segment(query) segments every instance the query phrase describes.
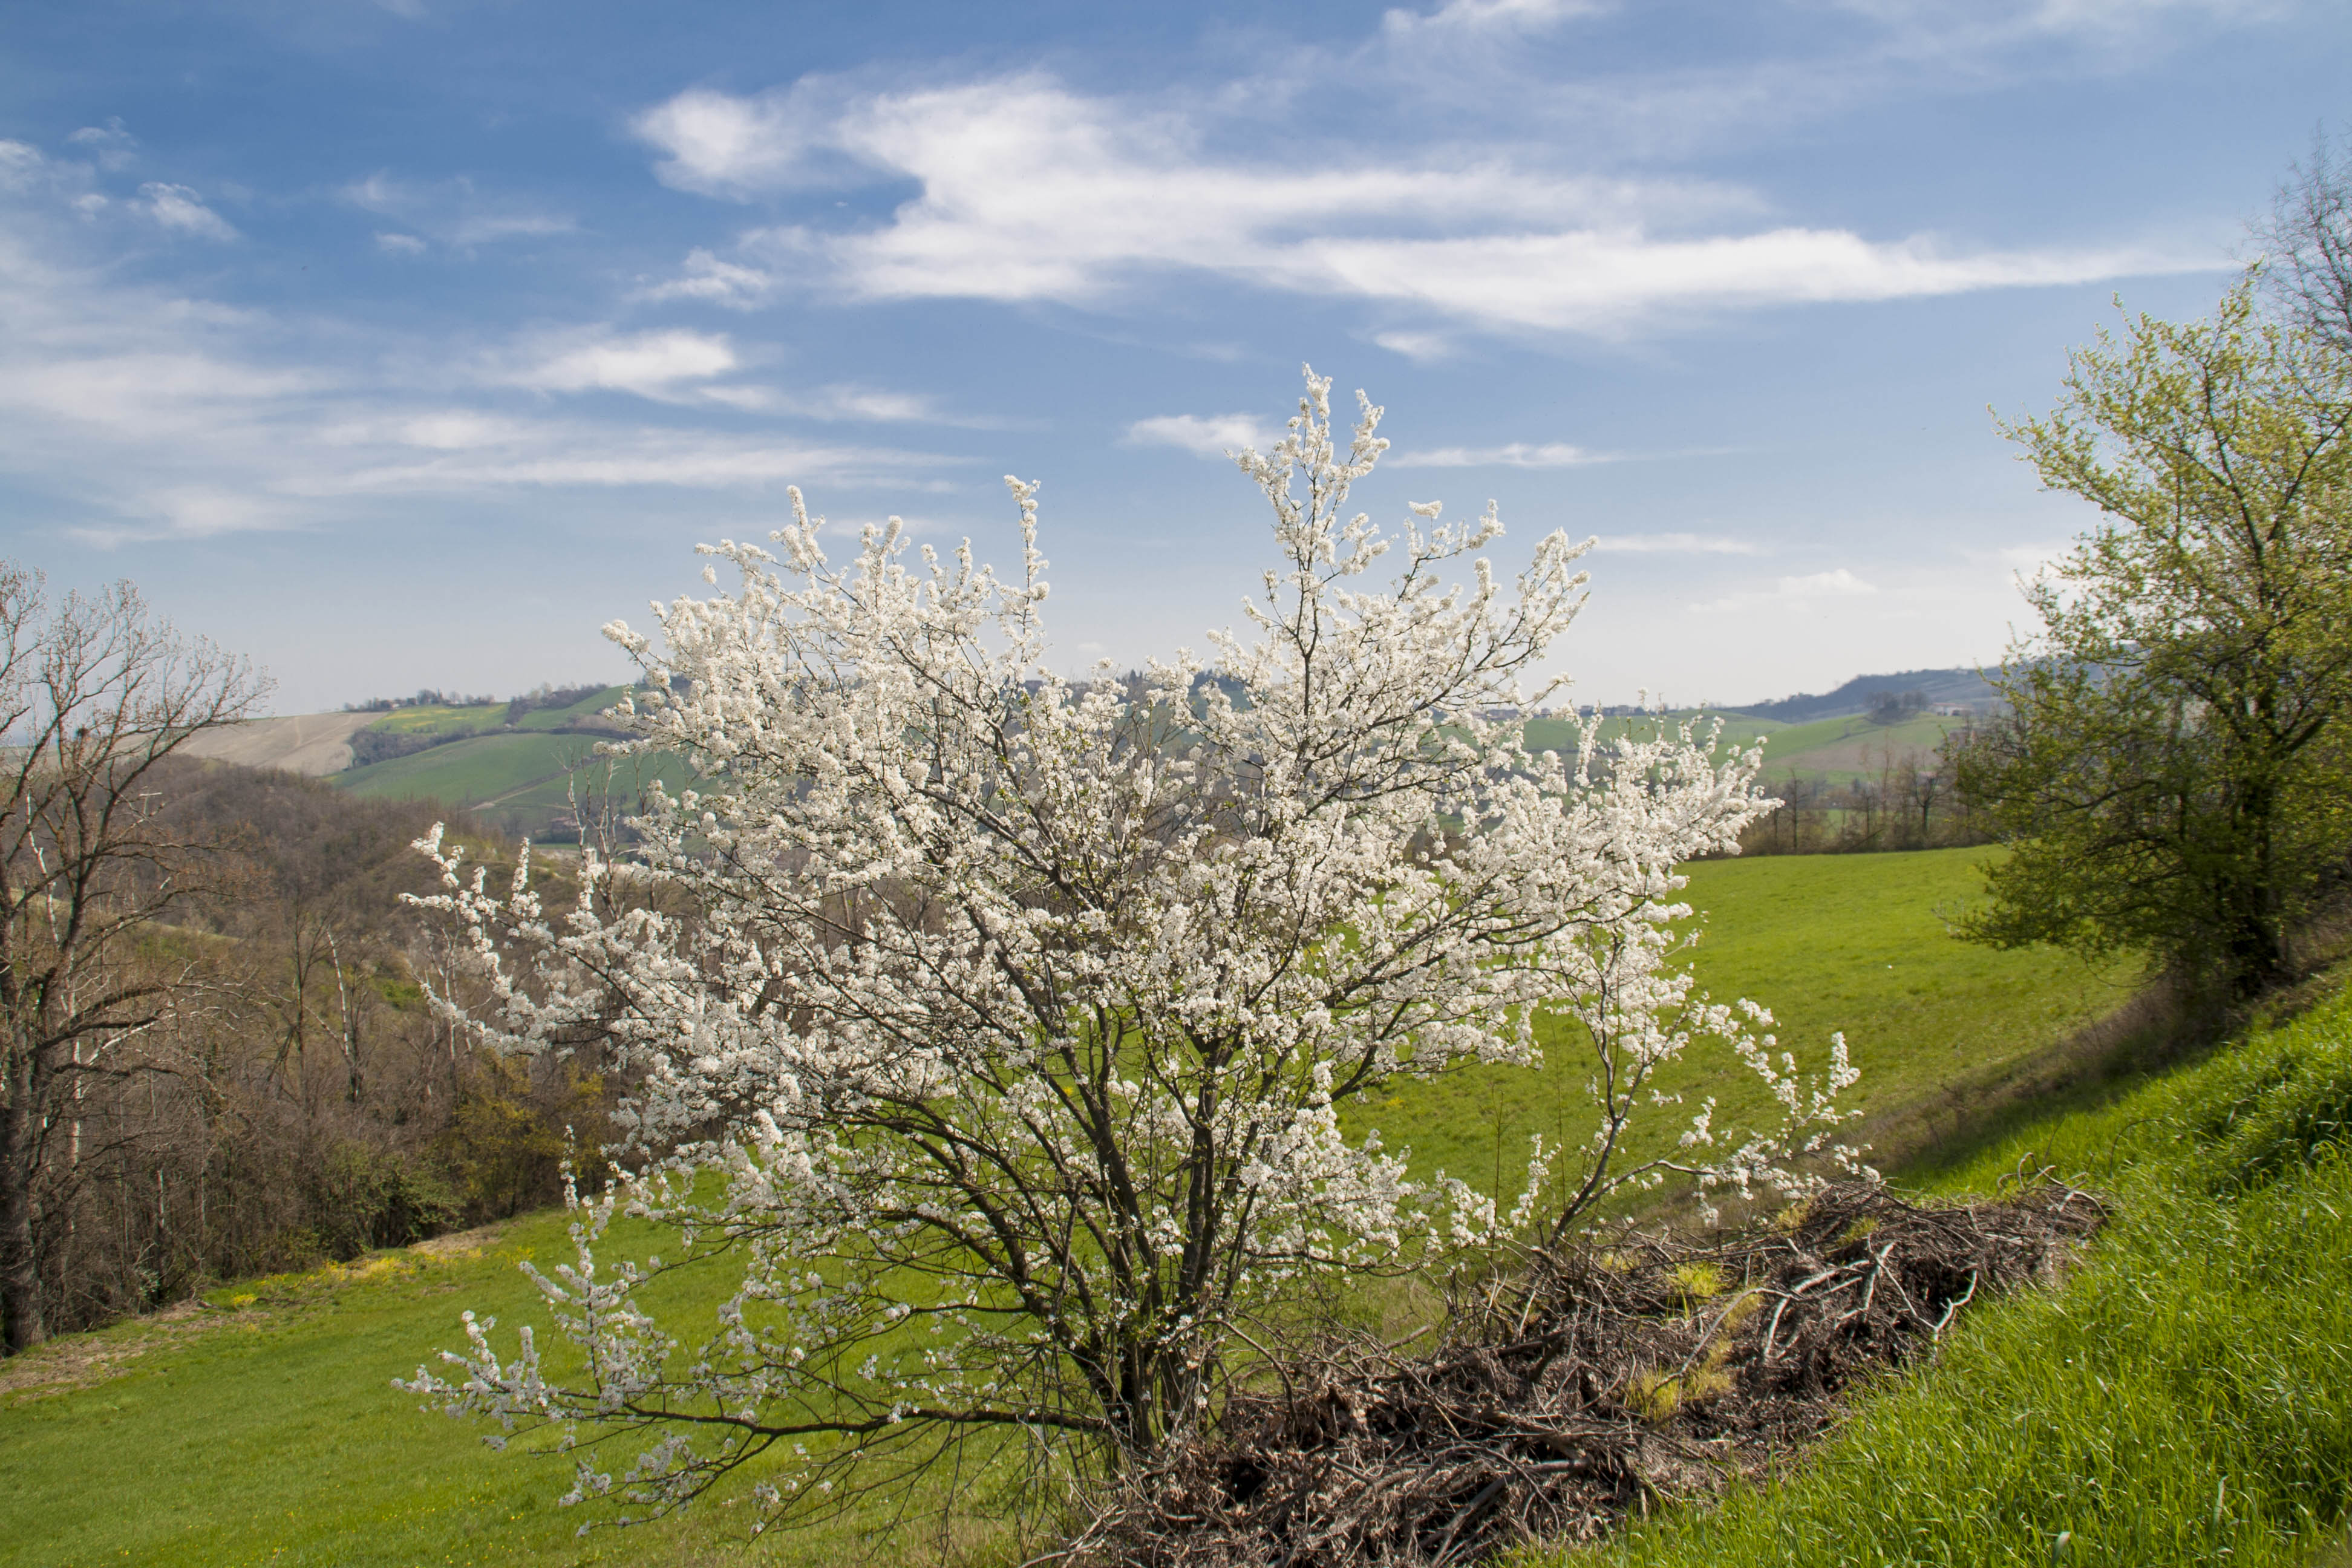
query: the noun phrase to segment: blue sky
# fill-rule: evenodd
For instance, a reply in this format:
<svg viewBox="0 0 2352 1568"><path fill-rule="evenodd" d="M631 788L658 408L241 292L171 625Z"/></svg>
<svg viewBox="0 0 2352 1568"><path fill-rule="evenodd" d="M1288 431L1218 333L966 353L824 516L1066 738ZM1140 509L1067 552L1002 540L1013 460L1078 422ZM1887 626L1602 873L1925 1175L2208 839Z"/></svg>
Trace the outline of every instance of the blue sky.
<svg viewBox="0 0 2352 1568"><path fill-rule="evenodd" d="M2086 522L2077 503L2039 493L1988 414L2041 408L2112 300L2175 317L2210 307L2286 166L2346 116L2352 6L2290 0L1423 0L1422 5L599 5L407 0L146 5L10 6L0 68L0 550L68 586L130 575L174 619L267 665L288 713L430 685L499 693L624 670L596 628L699 584L697 541L765 535L795 482L839 530L897 512L924 539L1015 556L1005 472L1041 480L1056 646L1071 667L1165 651L1232 622L1266 553L1263 503L1218 451L1279 429L1307 363L1386 405L1393 452L1359 498L1379 518L1420 499L1503 509L1502 565L1553 527L1600 536L1593 602L1560 652L1583 700L1754 700L1874 671L1994 658L2019 608L2012 579Z"/></svg>

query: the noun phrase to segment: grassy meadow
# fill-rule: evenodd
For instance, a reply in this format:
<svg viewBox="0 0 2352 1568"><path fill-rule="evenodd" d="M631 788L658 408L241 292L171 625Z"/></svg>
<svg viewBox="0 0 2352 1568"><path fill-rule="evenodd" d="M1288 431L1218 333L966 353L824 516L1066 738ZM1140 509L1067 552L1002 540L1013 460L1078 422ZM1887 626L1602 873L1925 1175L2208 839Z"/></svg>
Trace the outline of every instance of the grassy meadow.
<svg viewBox="0 0 2352 1568"><path fill-rule="evenodd" d="M535 710L505 730L505 706L457 708L422 706L397 710L370 728L405 733L441 734L490 731L334 774L331 782L361 798L429 800L477 812L505 831L537 839L570 835L570 793L574 782L630 798L657 778L676 788L690 776L684 762L669 754L631 759L616 766L606 781L591 735L559 732L565 724L593 724L626 689L614 686L564 708Z"/></svg>
<svg viewBox="0 0 2352 1568"><path fill-rule="evenodd" d="M553 1506L570 1477L562 1459L483 1452L478 1430L415 1411L416 1400L388 1386L438 1348L462 1342L457 1313L468 1306L513 1325L540 1315L516 1260L569 1256L558 1215L522 1220L463 1246L431 1244L304 1277L225 1287L197 1313L76 1336L6 1365L0 1387L0 1563L79 1565L128 1561L185 1563L697 1563L742 1532L726 1508L709 1509L683 1521L573 1539L580 1515ZM1720 861L1694 868L1694 899L1710 916L1696 958L1717 994L1753 994L1779 1010L1783 1040L1809 1054L1843 1027L1865 1070L1864 1102L1882 1116L2015 1067L2121 999L2120 979L2038 953L1998 954L1948 940L1935 913L1973 889L1969 852ZM1558 1060L1542 1074L1491 1072L1407 1089L1372 1113L1391 1142L1414 1145L1418 1171L1441 1163L1476 1181L1490 1175L1499 1126L1506 1186L1524 1163L1525 1132L1562 1128L1556 1089L1582 1081ZM763 1561L828 1562L854 1544L846 1528L772 1539Z"/></svg>
<svg viewBox="0 0 2352 1568"><path fill-rule="evenodd" d="M1670 721L1695 721L1705 726L1723 719L1721 742L1728 750L1763 741L1763 784L1793 777L1838 786L1876 775L1892 763L1931 757L1947 734L1967 721L1927 713L1915 714L1894 724L1878 724L1860 713L1793 724L1771 719L1687 710L1664 715ZM1537 751L1573 752L1579 731L1568 720L1536 718L1526 724L1528 745ZM1602 720L1597 734L1603 744L1613 742L1636 726L1646 729L1656 721L1620 716Z"/></svg>
<svg viewBox="0 0 2352 1568"><path fill-rule="evenodd" d="M2123 964L2098 970L2055 952L2001 952L1954 941L1941 918L1976 896L1986 849L1950 849L1904 854L1757 858L1694 863L1686 900L1700 912L1694 965L1701 984L1719 1001L1748 996L1773 1011L1777 1040L1811 1073L1825 1065L1831 1033L1843 1032L1862 1078L1848 1097L1866 1116L1853 1136L1873 1144L1873 1161L1899 1163L1934 1152L2058 1041L2123 1003L2136 971ZM1580 1111L1590 1058L1563 1029L1548 1037L1543 1068L1478 1068L1427 1083L1403 1082L1386 1101L1347 1111L1351 1131L1377 1127L1390 1146L1412 1145L1416 1171L1443 1168L1487 1191L1517 1192L1534 1132L1550 1141L1583 1139L1592 1124ZM1690 1100L1684 1111L1648 1111L1636 1149L1656 1150L1681 1130L1704 1094L1717 1096L1719 1131L1764 1117L1771 1104L1765 1089L1727 1051L1697 1045L1658 1085Z"/></svg>

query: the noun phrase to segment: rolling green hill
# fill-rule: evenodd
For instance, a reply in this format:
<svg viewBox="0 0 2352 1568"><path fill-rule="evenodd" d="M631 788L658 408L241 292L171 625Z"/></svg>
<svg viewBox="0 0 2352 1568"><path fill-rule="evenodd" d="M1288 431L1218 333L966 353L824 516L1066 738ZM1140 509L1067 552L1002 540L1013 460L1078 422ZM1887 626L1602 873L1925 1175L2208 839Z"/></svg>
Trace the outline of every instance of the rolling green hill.
<svg viewBox="0 0 2352 1568"><path fill-rule="evenodd" d="M598 719L626 689L612 686L565 707L531 710L507 727L507 704L464 707L415 706L394 710L369 728L399 734L465 736L333 775L331 782L365 798L428 799L473 812L504 831L542 842L577 837L570 803L573 785L630 801L657 778L676 788L690 776L682 761L667 753L610 763L597 753L597 742L611 731Z"/></svg>

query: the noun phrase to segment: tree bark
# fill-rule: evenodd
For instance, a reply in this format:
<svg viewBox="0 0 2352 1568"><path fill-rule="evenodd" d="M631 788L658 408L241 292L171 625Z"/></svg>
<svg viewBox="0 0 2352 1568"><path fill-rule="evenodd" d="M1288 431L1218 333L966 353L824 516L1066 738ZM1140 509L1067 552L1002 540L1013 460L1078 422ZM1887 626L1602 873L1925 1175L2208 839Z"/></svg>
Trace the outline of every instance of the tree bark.
<svg viewBox="0 0 2352 1568"><path fill-rule="evenodd" d="M33 1153L37 1136L31 1076L21 1064L12 1064L7 1104L0 1109L0 1336L11 1356L47 1338L33 1226Z"/></svg>

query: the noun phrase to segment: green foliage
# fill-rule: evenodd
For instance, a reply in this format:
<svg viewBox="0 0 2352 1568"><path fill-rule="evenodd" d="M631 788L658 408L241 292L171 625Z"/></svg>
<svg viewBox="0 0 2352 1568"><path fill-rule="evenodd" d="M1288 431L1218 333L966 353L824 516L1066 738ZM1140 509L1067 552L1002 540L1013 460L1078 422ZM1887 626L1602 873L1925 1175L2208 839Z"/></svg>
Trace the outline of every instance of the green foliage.
<svg viewBox="0 0 2352 1568"><path fill-rule="evenodd" d="M558 1186L567 1161L576 1169L594 1169L597 1149L606 1132L602 1079L564 1060L545 1063L541 1076L548 1081L534 1086L530 1063L484 1053L467 1079L449 1124L438 1142L440 1157L457 1183L463 1212L473 1220L509 1218L541 1202Z"/></svg>
<svg viewBox="0 0 2352 1568"><path fill-rule="evenodd" d="M2011 1171L2050 1164L2114 1198L2117 1217L2065 1289L1979 1314L1956 1335L1935 1368L1871 1397L1824 1449L1780 1483L1738 1490L1725 1506L1680 1510L1608 1550L1565 1558L1642 1568L1916 1564L2173 1563L2294 1564L2341 1529L2352 1489L2352 997L2339 996L2302 1020L2148 1084L2107 1106L2030 1126L1949 1181L1955 1190L1983 1190Z"/></svg>
<svg viewBox="0 0 2352 1568"><path fill-rule="evenodd" d="M2013 713L1958 753L1960 788L1992 815L2016 852L1991 874L1992 904L1969 921L1969 934L2003 946L2048 942L2102 954L2136 947L2184 972L2212 974L2245 994L2282 973L2294 931L2341 878L2352 825L2352 361L2256 314L2249 285L2231 292L2213 321L2182 326L2140 317L2074 356L2065 395L2053 415L2011 427L2049 488L2090 500L2105 516L2029 593L2043 630L2014 649L1998 683Z"/></svg>

